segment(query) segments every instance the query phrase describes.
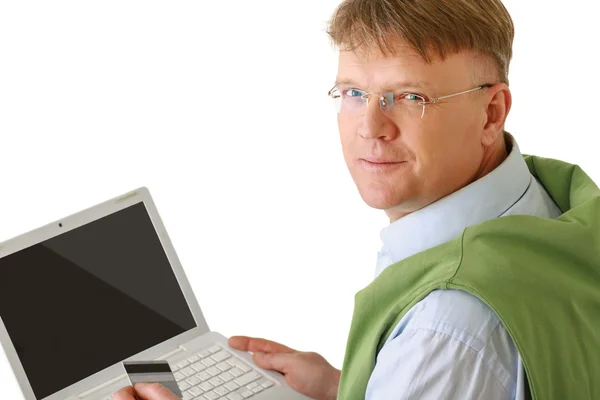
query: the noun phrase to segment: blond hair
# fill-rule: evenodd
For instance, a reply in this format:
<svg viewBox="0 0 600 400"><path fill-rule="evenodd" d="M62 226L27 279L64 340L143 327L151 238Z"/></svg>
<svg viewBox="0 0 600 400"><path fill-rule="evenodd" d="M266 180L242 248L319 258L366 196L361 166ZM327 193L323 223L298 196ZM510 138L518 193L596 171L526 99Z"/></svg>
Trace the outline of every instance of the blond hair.
<svg viewBox="0 0 600 400"><path fill-rule="evenodd" d="M512 45L514 37L514 24L508 12L500 0L344 0L338 7L329 22L328 33L334 45L343 50L353 51L362 48L368 49L376 46L385 56L394 55L394 45L399 38L405 41L421 55L426 62L431 62L431 55L436 54L443 59L448 55L464 51L471 51L488 57L495 67L500 82L508 84L509 63L512 57Z"/></svg>

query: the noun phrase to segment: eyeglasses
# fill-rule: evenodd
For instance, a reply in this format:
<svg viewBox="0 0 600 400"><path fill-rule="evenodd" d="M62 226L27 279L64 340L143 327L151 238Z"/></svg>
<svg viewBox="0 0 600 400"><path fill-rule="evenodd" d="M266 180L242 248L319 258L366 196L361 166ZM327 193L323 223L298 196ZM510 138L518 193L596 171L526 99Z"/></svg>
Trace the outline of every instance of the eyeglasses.
<svg viewBox="0 0 600 400"><path fill-rule="evenodd" d="M423 118L425 111L425 106L429 104L436 104L441 100L491 87L494 84L483 84L481 86L468 90L431 99L419 94L405 92L400 94L394 94L393 92L377 93L371 93L356 89L341 89L335 86L327 94L334 99L335 104L338 114L355 115L365 112L370 96L375 95L379 97L380 107L382 112L393 117L402 116L418 117Z"/></svg>

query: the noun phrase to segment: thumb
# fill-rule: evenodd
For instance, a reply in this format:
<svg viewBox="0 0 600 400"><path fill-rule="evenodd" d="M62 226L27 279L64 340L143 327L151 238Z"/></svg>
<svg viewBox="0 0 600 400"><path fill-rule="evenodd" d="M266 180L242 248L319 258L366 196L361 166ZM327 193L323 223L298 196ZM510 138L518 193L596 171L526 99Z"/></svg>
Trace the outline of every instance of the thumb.
<svg viewBox="0 0 600 400"><path fill-rule="evenodd" d="M261 368L265 369L278 371L285 374L289 367L291 359L295 353L254 353L254 360Z"/></svg>
<svg viewBox="0 0 600 400"><path fill-rule="evenodd" d="M158 383L137 383L135 386L135 390L138 396L143 400L180 400L179 398L164 386Z"/></svg>

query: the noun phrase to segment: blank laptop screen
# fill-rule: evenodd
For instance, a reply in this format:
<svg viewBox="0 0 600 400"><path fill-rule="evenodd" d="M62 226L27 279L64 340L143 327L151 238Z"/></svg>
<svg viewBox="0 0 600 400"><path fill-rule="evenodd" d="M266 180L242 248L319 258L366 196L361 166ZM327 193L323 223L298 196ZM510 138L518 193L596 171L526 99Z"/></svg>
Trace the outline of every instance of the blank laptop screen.
<svg viewBox="0 0 600 400"><path fill-rule="evenodd" d="M137 353L195 327L195 322L143 203L139 203L115 213L0 259L0 314L37 398L41 399Z"/></svg>

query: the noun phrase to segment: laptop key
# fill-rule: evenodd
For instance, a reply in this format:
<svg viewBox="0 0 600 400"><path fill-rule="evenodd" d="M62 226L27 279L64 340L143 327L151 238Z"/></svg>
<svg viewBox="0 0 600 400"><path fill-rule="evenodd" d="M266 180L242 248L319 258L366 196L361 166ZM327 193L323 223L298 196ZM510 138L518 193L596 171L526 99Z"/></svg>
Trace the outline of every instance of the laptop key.
<svg viewBox="0 0 600 400"><path fill-rule="evenodd" d="M232 393L227 396L227 400L243 400L243 397L238 393Z"/></svg>
<svg viewBox="0 0 600 400"><path fill-rule="evenodd" d="M216 365L217 369L218 368L223 372L228 370L232 368L232 366L226 362L221 362Z"/></svg>
<svg viewBox="0 0 600 400"><path fill-rule="evenodd" d="M237 359L233 359L230 363L239 368L243 371L245 372L249 372L252 368L249 365L242 361Z"/></svg>
<svg viewBox="0 0 600 400"><path fill-rule="evenodd" d="M206 358L201 361L205 366L209 367L214 365L217 363L211 358Z"/></svg>
<svg viewBox="0 0 600 400"><path fill-rule="evenodd" d="M253 371L235 379L235 381L238 385L243 386L244 386L260 378L261 378L261 376L258 372L254 371Z"/></svg>
<svg viewBox="0 0 600 400"><path fill-rule="evenodd" d="M201 381L201 380L196 377L196 376L192 376L185 380L186 384L187 383L191 386L195 386L202 382Z"/></svg>
<svg viewBox="0 0 600 400"><path fill-rule="evenodd" d="M251 397L255 394L250 390L246 389L243 389L243 390L239 392L244 399L247 398Z"/></svg>
<svg viewBox="0 0 600 400"><path fill-rule="evenodd" d="M211 358L217 362L220 362L227 359L231 357L231 356L228 352L224 351L219 351L221 352L216 353L211 356Z"/></svg>
<svg viewBox="0 0 600 400"><path fill-rule="evenodd" d="M234 376L228 372L225 372L219 375L219 376L224 382L228 382L234 379Z"/></svg>
<svg viewBox="0 0 600 400"><path fill-rule="evenodd" d="M202 357L202 359L210 356L212 354L207 350L205 350L200 352L197 354L201 359Z"/></svg>
<svg viewBox="0 0 600 400"><path fill-rule="evenodd" d="M264 388L268 388L274 385L275 384L271 381L265 378L264 378L257 382Z"/></svg>
<svg viewBox="0 0 600 400"><path fill-rule="evenodd" d="M213 391L221 396L223 396L230 392L229 390L222 386L214 389L215 390Z"/></svg>
<svg viewBox="0 0 600 400"><path fill-rule="evenodd" d="M219 386L225 383L225 382L218 377L215 377L208 381L215 386Z"/></svg>
<svg viewBox="0 0 600 400"><path fill-rule="evenodd" d="M265 389L261 386L258 386L254 388L251 390L255 393L258 393L264 390Z"/></svg>
<svg viewBox="0 0 600 400"><path fill-rule="evenodd" d="M219 368L213 366L207 369L206 372L212 376L216 376L222 373L222 371L218 369Z"/></svg>
<svg viewBox="0 0 600 400"><path fill-rule="evenodd" d="M192 368L196 371L199 372L205 369L206 367L205 365L200 362L199 362L192 364L191 367Z"/></svg>
<svg viewBox="0 0 600 400"><path fill-rule="evenodd" d="M206 381L212 378L212 376L205 371L203 371L195 375L196 377L202 381Z"/></svg>
<svg viewBox="0 0 600 400"><path fill-rule="evenodd" d="M253 369L250 366L244 363L240 363L239 365L238 363L238 369L239 367L242 371L247 372L251 371Z"/></svg>
<svg viewBox="0 0 600 400"><path fill-rule="evenodd" d="M216 353L220 351L221 349L221 347L217 345L211 347L207 350L211 353Z"/></svg>
<svg viewBox="0 0 600 400"><path fill-rule="evenodd" d="M203 394L205 395L203 396L208 400L216 400L222 397L213 391L212 391L208 393Z"/></svg>

